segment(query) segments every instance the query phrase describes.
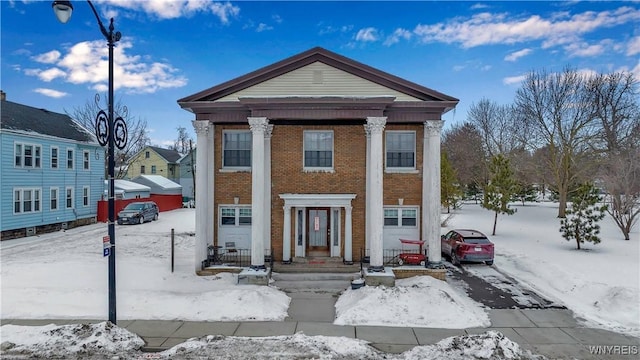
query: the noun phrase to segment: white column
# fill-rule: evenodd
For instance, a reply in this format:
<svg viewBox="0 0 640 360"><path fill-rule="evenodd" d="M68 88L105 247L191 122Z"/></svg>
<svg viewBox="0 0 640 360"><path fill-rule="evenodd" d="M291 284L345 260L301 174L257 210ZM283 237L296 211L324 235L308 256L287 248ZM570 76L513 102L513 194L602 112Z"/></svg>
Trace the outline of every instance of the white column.
<svg viewBox="0 0 640 360"><path fill-rule="evenodd" d="M366 164L365 175L366 179L365 198L365 209L367 210L365 213L365 243L364 241L365 252L362 256L366 256L366 249L370 247L371 226L370 211L369 212L370 206L371 176L371 156L370 152L371 146L371 141L370 132L367 125L365 125L366 143Z"/></svg>
<svg viewBox="0 0 640 360"><path fill-rule="evenodd" d="M353 263L352 246L352 206L345 206L345 228L344 251L344 263ZM338 229L335 230L338 231Z"/></svg>
<svg viewBox="0 0 640 360"><path fill-rule="evenodd" d="M268 125L267 118L263 117L249 117L248 119L252 135L252 216L251 239L251 268L256 269L265 269L264 260L264 217L263 213L264 209L265 191L265 174L264 157L265 133Z"/></svg>
<svg viewBox="0 0 640 360"><path fill-rule="evenodd" d="M422 239L427 241L428 249L429 266L439 266L441 262L440 223L441 204L440 193L441 182L440 143L441 130L444 122L440 120L424 122L423 169L422 200Z"/></svg>
<svg viewBox="0 0 640 360"><path fill-rule="evenodd" d="M206 154L207 172L207 181L205 187L207 191L207 201L206 205L207 211L207 238L211 244L213 243L215 236L214 237L215 211L214 195L215 187L214 177L215 171L215 163L214 140L214 125L211 123L207 135L207 150Z"/></svg>
<svg viewBox="0 0 640 360"><path fill-rule="evenodd" d="M284 211L284 215L283 236L283 254L282 263L289 263L291 260L291 206L286 205L283 207Z"/></svg>
<svg viewBox="0 0 640 360"><path fill-rule="evenodd" d="M264 248L268 250L269 255L273 256L274 255L271 251L271 199L272 201L271 192L271 187L272 183L271 178L271 138L273 127L274 125L268 124L265 133L265 148L264 153L265 179L264 181L265 185L264 218Z"/></svg>
<svg viewBox="0 0 640 360"><path fill-rule="evenodd" d="M368 194L370 198L368 211L370 215L369 219L371 223L369 244L370 248L370 264L369 271L384 271L383 260L383 226L384 222L383 207L383 132L386 122L386 117L367 117L367 123L370 134L370 162L371 168L370 173L370 191Z"/></svg>
<svg viewBox="0 0 640 360"><path fill-rule="evenodd" d="M196 164L196 189L195 193L196 201L196 237L194 247L194 263L196 272L201 270L201 264L207 257L207 247L210 243L207 237L207 218L208 210L207 201L208 197L207 170L207 165L208 134L210 126L208 121L193 121L192 123L197 135Z"/></svg>

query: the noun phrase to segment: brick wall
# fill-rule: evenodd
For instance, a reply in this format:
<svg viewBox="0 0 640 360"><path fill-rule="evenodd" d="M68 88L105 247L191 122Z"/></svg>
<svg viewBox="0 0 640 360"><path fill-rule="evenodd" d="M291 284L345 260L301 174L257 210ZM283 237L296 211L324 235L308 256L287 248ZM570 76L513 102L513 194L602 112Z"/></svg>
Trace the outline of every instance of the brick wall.
<svg viewBox="0 0 640 360"><path fill-rule="evenodd" d="M360 249L364 247L365 221L365 192L366 138L363 125L281 125L275 124L271 140L272 155L272 188L271 197L272 225L271 229L272 251L277 261L282 259L283 206L285 202L277 195L285 193L319 193L356 194L356 198L352 201L353 213L353 255L355 261L359 261ZM218 124L215 128L215 213L215 234L218 235L218 204L233 204L235 196L240 198L239 204L251 204L251 172L220 172L222 156L222 131L229 129L249 129L248 125L236 125ZM416 161L418 173L384 173L384 205L397 205L399 197L404 199L404 205L421 205L422 192L422 150L423 128L422 124L406 125L387 124L386 130L416 130ZM334 130L334 173L303 171L303 130ZM341 216L341 238L344 239L344 211ZM294 240L295 217L292 213L292 230L291 239ZM291 245L292 257L296 247Z"/></svg>

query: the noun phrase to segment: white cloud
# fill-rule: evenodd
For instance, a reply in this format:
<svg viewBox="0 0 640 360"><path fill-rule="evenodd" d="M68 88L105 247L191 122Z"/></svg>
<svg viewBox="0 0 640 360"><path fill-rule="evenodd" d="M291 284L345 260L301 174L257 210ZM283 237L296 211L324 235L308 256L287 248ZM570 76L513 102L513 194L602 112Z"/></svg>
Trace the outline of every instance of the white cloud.
<svg viewBox="0 0 640 360"><path fill-rule="evenodd" d="M543 42L542 47L550 47L575 42L584 34L603 28L609 28L622 24L640 21L640 9L629 7L621 7L615 10L598 12L590 11L572 15L566 12L554 14L548 18L544 18L538 15L532 15L524 17L517 17L507 13L494 14L487 12L476 14L468 18L457 17L448 21L429 25L418 24L413 31L424 43L439 42L453 44L457 43L464 48L495 44L514 44L537 40Z"/></svg>
<svg viewBox="0 0 640 360"><path fill-rule="evenodd" d="M520 76L515 76L503 78L503 84L507 85L518 84L519 84L526 79L526 75L518 75Z"/></svg>
<svg viewBox="0 0 640 360"><path fill-rule="evenodd" d="M142 11L161 20L192 16L196 13L211 13L218 17L221 22L225 24L229 23L231 17L235 17L239 14L240 8L228 2L213 2L206 0L147 0L143 1L121 0L101 0L96 2L104 4L110 7L103 12L109 15L107 18L118 14L116 9L132 10L135 11Z"/></svg>
<svg viewBox="0 0 640 360"><path fill-rule="evenodd" d="M56 90L43 88L38 88L32 91L43 95L46 96L54 98L60 98L68 95L68 93L62 92Z"/></svg>
<svg viewBox="0 0 640 360"><path fill-rule="evenodd" d="M271 30L273 29L273 27L263 23L261 23L257 26L256 31L257 32L261 32Z"/></svg>
<svg viewBox="0 0 640 360"><path fill-rule="evenodd" d="M472 10L474 10L485 9L489 7L488 5L480 3L476 3L469 8Z"/></svg>
<svg viewBox="0 0 640 360"><path fill-rule="evenodd" d="M374 42L378 40L378 30L372 27L367 27L369 28L360 29L355 37L356 41L370 42Z"/></svg>
<svg viewBox="0 0 640 360"><path fill-rule="evenodd" d="M510 61L512 62L533 52L533 50L528 48L527 48L517 51L514 52L506 56L505 56L504 60L506 61Z"/></svg>
<svg viewBox="0 0 640 360"><path fill-rule="evenodd" d="M106 91L108 84L108 48L104 46L103 40L80 42L67 49L51 67L43 69L25 69L25 74L38 77L45 82L58 78L74 84L86 84L98 92ZM137 55L130 56L127 52L133 45L129 39L123 38L114 49L114 89L122 89L128 92L137 93L153 93L161 89L185 86L188 80L169 64L150 60ZM34 59L47 60L51 57L37 55Z"/></svg>
<svg viewBox="0 0 640 360"><path fill-rule="evenodd" d="M468 66L466 65L454 65L452 69L453 71L458 72L463 70Z"/></svg>
<svg viewBox="0 0 640 360"><path fill-rule="evenodd" d="M568 55L572 57L591 57L599 55L603 53L605 49L606 43L602 42L599 44L590 44L583 42L576 42L563 46Z"/></svg>
<svg viewBox="0 0 640 360"><path fill-rule="evenodd" d="M410 40L411 36L412 38L412 33L408 30L400 28L397 28L392 35L388 36L384 43L384 45L389 46L398 42L402 39L406 40Z"/></svg>
<svg viewBox="0 0 640 360"><path fill-rule="evenodd" d="M283 21L282 17L276 14L271 16L273 17L272 18L275 22L279 24L283 22Z"/></svg>
<svg viewBox="0 0 640 360"><path fill-rule="evenodd" d="M60 58L61 54L58 50L53 50L46 53L41 54L33 57L33 60L41 63L52 64L54 63Z"/></svg>
<svg viewBox="0 0 640 360"><path fill-rule="evenodd" d="M640 36L637 36L632 39L628 42L627 48L626 55L631 56L635 55L640 53Z"/></svg>

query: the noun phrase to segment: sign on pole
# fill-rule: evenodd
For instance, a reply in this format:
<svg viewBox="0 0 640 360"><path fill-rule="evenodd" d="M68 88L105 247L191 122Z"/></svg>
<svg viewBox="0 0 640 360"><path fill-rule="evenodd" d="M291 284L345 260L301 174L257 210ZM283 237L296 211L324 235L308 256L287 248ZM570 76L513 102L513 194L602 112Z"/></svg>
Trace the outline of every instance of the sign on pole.
<svg viewBox="0 0 640 360"><path fill-rule="evenodd" d="M110 238L107 234L107 236L103 236L103 257L106 257L110 255L110 250L111 246L110 242Z"/></svg>

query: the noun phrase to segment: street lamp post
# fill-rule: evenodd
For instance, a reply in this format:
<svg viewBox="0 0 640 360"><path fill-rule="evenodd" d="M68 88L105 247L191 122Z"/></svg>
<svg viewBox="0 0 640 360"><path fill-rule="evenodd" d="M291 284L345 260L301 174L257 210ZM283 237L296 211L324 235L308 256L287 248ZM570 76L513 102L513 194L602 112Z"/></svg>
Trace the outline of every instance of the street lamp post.
<svg viewBox="0 0 640 360"><path fill-rule="evenodd" d="M110 246L108 250L109 264L108 284L109 288L109 321L116 325L116 291L115 214L114 188L115 170L115 147L122 149L126 146L127 136L126 122L120 117L114 120L114 71L113 52L114 44L121 39L121 33L114 30L114 19L111 17L108 32L103 24L93 4L88 0L87 1L96 18L101 31L107 41L109 51L108 56L108 115L101 110L96 117L96 135L99 143L103 146L108 145L108 173L109 181L108 204L108 231ZM54 12L59 21L64 24L70 19L73 10L73 6L70 1L55 0L52 4Z"/></svg>

